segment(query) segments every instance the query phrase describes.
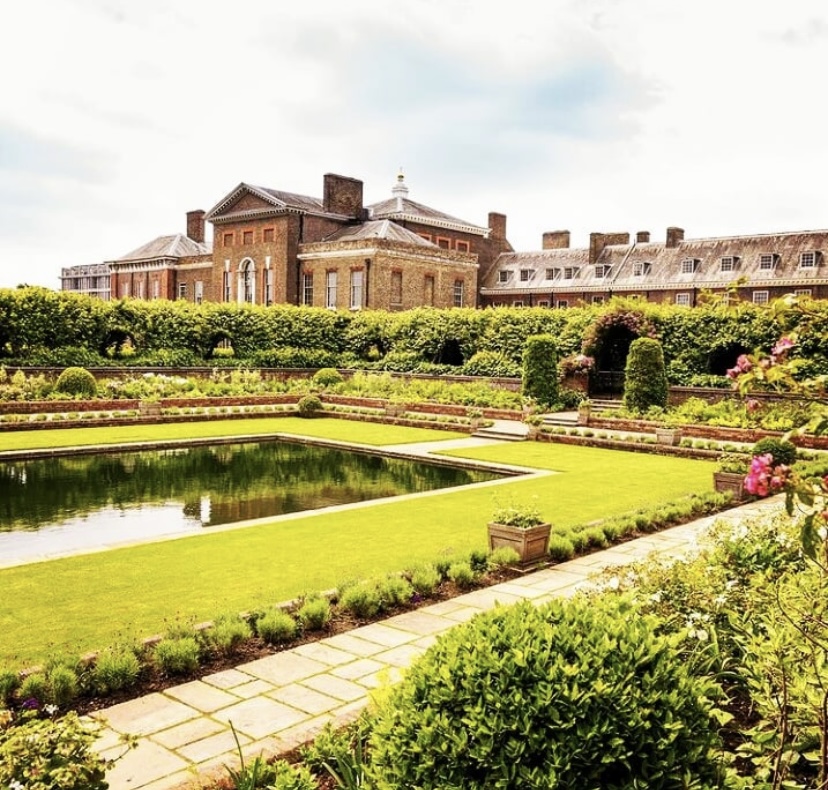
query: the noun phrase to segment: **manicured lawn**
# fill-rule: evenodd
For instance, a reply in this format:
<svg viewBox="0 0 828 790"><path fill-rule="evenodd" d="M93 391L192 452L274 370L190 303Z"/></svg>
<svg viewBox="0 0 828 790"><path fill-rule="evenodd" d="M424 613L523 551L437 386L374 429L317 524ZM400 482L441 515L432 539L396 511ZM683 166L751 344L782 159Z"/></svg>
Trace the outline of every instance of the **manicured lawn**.
<svg viewBox="0 0 828 790"><path fill-rule="evenodd" d="M23 450L170 440L283 433L379 446L385 445L431 441L461 437L468 434L433 429L417 428L327 418L307 419L296 417L278 417L167 424L55 429L0 433L0 451Z"/></svg>
<svg viewBox="0 0 828 790"><path fill-rule="evenodd" d="M305 592L330 588L343 580L399 570L419 560L432 560L441 553L485 547L487 521L496 503L533 500L555 526L563 527L675 499L711 487L711 463L675 458L542 443L518 443L451 453L554 470L558 473L531 480L510 479L458 490L417 495L405 501L379 502L344 511L310 515L252 527L0 570L0 666L21 667L56 651L82 652L158 632L176 618L199 621L224 611L240 611L281 601ZM353 430L364 443L369 429L379 444L383 432L397 436L396 429L330 420L298 421L292 431L338 438ZM278 430L285 431L286 420L278 420Z"/></svg>

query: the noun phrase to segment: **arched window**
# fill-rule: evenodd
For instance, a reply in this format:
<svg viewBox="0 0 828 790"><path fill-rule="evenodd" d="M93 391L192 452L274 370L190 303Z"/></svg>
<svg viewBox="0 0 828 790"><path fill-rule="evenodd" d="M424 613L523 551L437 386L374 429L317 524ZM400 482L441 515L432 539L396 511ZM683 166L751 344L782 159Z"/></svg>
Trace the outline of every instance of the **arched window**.
<svg viewBox="0 0 828 790"><path fill-rule="evenodd" d="M255 304L256 280L255 262L250 258L246 258L239 264L238 277L238 284L237 293L239 302Z"/></svg>

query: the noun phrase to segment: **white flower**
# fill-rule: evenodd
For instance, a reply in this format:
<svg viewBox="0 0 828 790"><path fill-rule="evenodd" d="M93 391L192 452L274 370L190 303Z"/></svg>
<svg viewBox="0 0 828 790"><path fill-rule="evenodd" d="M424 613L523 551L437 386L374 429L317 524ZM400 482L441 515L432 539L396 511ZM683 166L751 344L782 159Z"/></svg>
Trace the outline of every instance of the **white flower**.
<svg viewBox="0 0 828 790"><path fill-rule="evenodd" d="M15 779L11 782L9 786L9 790L26 790L22 783Z"/></svg>
<svg viewBox="0 0 828 790"><path fill-rule="evenodd" d="M720 594L722 595L718 595L714 600L714 603L719 606L723 605L727 602L727 598L724 594Z"/></svg>
<svg viewBox="0 0 828 790"><path fill-rule="evenodd" d="M817 533L821 540L826 540L827 537L828 539L828 528L824 527L820 527Z"/></svg>
<svg viewBox="0 0 828 790"><path fill-rule="evenodd" d="M54 715L58 710L58 706L54 704L46 704L44 708L45 713L50 716Z"/></svg>
<svg viewBox="0 0 828 790"><path fill-rule="evenodd" d="M617 590L620 585L620 579L616 576L612 576L608 581L606 586L612 590Z"/></svg>
<svg viewBox="0 0 828 790"><path fill-rule="evenodd" d="M708 632L703 629L698 629L694 631L693 630L692 634L698 641L702 642L706 642L709 638Z"/></svg>
<svg viewBox="0 0 828 790"><path fill-rule="evenodd" d="M657 591L649 596L649 599L651 602L658 603L661 601L662 597L662 593L661 591Z"/></svg>

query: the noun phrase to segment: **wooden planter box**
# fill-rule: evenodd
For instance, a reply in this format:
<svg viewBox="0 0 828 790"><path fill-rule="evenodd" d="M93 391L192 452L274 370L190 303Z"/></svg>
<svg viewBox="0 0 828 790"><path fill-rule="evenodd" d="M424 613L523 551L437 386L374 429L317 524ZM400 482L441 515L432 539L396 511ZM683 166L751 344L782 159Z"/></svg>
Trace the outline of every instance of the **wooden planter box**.
<svg viewBox="0 0 828 790"><path fill-rule="evenodd" d="M658 444L673 446L679 445L682 437L682 429L656 428L656 438Z"/></svg>
<svg viewBox="0 0 828 790"><path fill-rule="evenodd" d="M744 486L745 474L736 472L720 472L713 473L715 491L722 493L733 492L734 500L739 501L746 499L747 495Z"/></svg>
<svg viewBox="0 0 828 790"><path fill-rule="evenodd" d="M138 411L140 416L160 416L162 407L160 402L154 401L141 401L138 405Z"/></svg>
<svg viewBox="0 0 828 790"><path fill-rule="evenodd" d="M544 559L548 552L549 539L551 528L551 524L541 524L527 529L491 522L488 525L489 547L490 551L506 546L515 550L520 558L520 563L524 565Z"/></svg>

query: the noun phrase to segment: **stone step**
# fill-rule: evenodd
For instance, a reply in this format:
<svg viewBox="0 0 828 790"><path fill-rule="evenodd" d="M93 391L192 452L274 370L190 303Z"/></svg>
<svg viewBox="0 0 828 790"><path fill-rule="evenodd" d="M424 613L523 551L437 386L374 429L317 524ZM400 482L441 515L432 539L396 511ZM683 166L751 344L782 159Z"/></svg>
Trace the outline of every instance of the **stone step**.
<svg viewBox="0 0 828 790"><path fill-rule="evenodd" d="M608 399L594 398L591 399L592 409L597 411L614 410L619 410L622 406L622 401L619 399Z"/></svg>
<svg viewBox="0 0 828 790"><path fill-rule="evenodd" d="M500 430L489 428L481 428L471 436L478 438L492 439L506 441L526 441L526 432L521 433L504 430Z"/></svg>
<svg viewBox="0 0 828 790"><path fill-rule="evenodd" d="M556 413L543 416L543 423L546 425L565 426L570 427L577 426L578 422L577 414L571 413Z"/></svg>

